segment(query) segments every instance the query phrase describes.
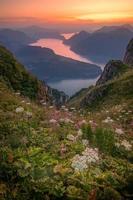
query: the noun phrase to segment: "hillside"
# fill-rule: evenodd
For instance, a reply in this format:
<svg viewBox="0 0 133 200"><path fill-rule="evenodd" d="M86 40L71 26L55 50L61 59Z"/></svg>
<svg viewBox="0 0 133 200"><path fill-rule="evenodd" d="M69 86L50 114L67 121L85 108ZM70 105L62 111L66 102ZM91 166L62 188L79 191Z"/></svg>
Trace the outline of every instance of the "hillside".
<svg viewBox="0 0 133 200"><path fill-rule="evenodd" d="M2 44L2 45L7 47L9 49L14 52L16 52L20 46L26 45L35 41L36 40L31 37L32 36L27 36L24 32L10 29L0 29L0 44Z"/></svg>
<svg viewBox="0 0 133 200"><path fill-rule="evenodd" d="M125 65L122 61L112 60L114 61L109 61L105 67L103 72L100 77L96 83L96 86L91 87L84 89L84 92L80 92L69 100L69 105L76 105L76 106L84 108L85 107L91 110L95 110L105 108L109 108L110 106L119 105L124 103L128 105L132 104L133 94L133 90L132 86L133 82L133 70L132 65L133 67L132 56L132 44L133 46L132 40L131 40L128 45L125 55L124 59L125 61Z"/></svg>
<svg viewBox="0 0 133 200"><path fill-rule="evenodd" d="M70 200L75 199L86 200L90 199L99 200L131 200L133 193L132 191L133 175L132 171L133 167L133 156L132 152L133 148L132 131L132 112L130 103L128 107L125 104L117 106L110 106L108 110L103 108L98 112L88 112L88 110L84 110L72 108L68 109L67 107L63 106L58 110L53 106L37 104L34 100L27 99L28 96L36 98L34 93L35 89L30 87L38 84L39 81L27 73L27 78L23 79L26 71L12 56L13 55L2 46L0 49L0 67L1 71L0 92L0 199L5 200L43 200L56 200L63 199ZM131 80L132 83L132 73L126 72L124 77L120 77L115 81L128 85ZM23 94L16 93L12 88L19 89ZM131 90L127 91L127 86L124 91L128 95ZM27 83L26 88L23 80ZM112 87L115 87L115 82ZM32 85L30 81L28 80L32 80Z"/></svg>
<svg viewBox="0 0 133 200"><path fill-rule="evenodd" d="M39 101L42 100L45 102L52 103L53 101L56 102L61 103L65 102L67 98L63 92L61 93L58 91L51 88L41 81L40 81L34 76L27 72L23 65L20 64L14 57L12 53L8 51L5 47L1 46L0 47L0 80L6 83L6 85L7 85L16 92L22 93L20 94L26 96L29 98L33 100ZM64 101L62 102L60 102L61 97Z"/></svg>
<svg viewBox="0 0 133 200"><path fill-rule="evenodd" d="M100 67L99 66L74 60L69 58L57 55L51 49L33 46L26 46L21 48L20 48L18 52L16 54L17 57L31 72L36 75L39 79L47 81L57 81L69 79L82 79L95 78L99 75L100 75L102 71Z"/></svg>

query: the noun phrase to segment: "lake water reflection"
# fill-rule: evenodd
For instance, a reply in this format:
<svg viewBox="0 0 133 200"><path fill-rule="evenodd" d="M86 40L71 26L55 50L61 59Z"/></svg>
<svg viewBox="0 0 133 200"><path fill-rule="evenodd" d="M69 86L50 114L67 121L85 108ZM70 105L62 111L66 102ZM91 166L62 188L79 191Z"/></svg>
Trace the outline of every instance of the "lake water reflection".
<svg viewBox="0 0 133 200"><path fill-rule="evenodd" d="M103 70L103 65L99 63L92 62L91 60L84 57L72 51L68 45L63 44L63 41L59 39L55 39L51 38L47 39L48 38L44 39L40 39L36 42L30 45L34 46L38 46L45 47L52 49L56 54L67 57L72 58L72 59L88 63L96 64L100 66ZM65 94L72 95L76 92L83 88L85 88L95 83L97 79L97 78L95 79L83 79L67 80L63 80L56 82L48 82L48 84L52 87L65 92L67 93ZM69 35L65 36L68 37L68 36Z"/></svg>

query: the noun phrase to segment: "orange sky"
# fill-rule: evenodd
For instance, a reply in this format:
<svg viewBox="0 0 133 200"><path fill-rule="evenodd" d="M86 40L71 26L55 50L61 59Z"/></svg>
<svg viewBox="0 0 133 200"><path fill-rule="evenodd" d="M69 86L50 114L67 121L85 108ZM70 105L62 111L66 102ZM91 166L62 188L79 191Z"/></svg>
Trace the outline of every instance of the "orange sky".
<svg viewBox="0 0 133 200"><path fill-rule="evenodd" d="M43 19L48 21L57 22L64 22L68 23L79 22L90 22L94 23L101 22L125 22L123 23L132 22L133 24L133 0L0 0L0 16L1 18L14 17L33 17Z"/></svg>

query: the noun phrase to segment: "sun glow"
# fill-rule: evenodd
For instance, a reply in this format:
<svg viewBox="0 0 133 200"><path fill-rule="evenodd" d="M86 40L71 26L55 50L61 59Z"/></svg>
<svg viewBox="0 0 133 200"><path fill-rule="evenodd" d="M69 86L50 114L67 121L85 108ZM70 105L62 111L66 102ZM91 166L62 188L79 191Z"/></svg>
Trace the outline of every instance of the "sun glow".
<svg viewBox="0 0 133 200"><path fill-rule="evenodd" d="M125 21L132 21L133 23L133 0L50 0L0 0L0 8L1 6L0 18L22 18L20 17L34 18L41 19L54 22L67 22L71 23L76 22L81 20L82 22L88 20L96 22L111 21L115 20L114 21L118 20L122 22Z"/></svg>

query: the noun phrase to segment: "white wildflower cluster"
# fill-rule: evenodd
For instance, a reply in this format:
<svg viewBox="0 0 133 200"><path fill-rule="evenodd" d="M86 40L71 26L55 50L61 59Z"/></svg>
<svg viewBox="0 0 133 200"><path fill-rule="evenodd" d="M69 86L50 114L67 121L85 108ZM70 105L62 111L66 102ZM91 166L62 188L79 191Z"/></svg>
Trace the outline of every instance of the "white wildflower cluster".
<svg viewBox="0 0 133 200"><path fill-rule="evenodd" d="M54 125L55 124L57 124L57 120L53 119L50 119L49 122L50 123Z"/></svg>
<svg viewBox="0 0 133 200"><path fill-rule="evenodd" d="M29 102L25 103L28 105L31 105L31 103Z"/></svg>
<svg viewBox="0 0 133 200"><path fill-rule="evenodd" d="M119 136L120 135L124 134L124 131L122 129L118 128L116 128L115 130L115 134L116 132Z"/></svg>
<svg viewBox="0 0 133 200"><path fill-rule="evenodd" d="M114 120L110 118L112 117L107 117L106 119L101 122L106 123L112 123L113 121Z"/></svg>
<svg viewBox="0 0 133 200"><path fill-rule="evenodd" d="M89 143L88 140L84 139L83 138L82 143L85 147L88 146Z"/></svg>
<svg viewBox="0 0 133 200"><path fill-rule="evenodd" d="M122 140L121 142L118 142L115 144L118 148L122 146L128 151L130 151L132 149L132 145L126 140Z"/></svg>
<svg viewBox="0 0 133 200"><path fill-rule="evenodd" d="M122 147L123 145L124 147L127 151L130 151L132 149L132 145L126 140L123 140L121 143Z"/></svg>
<svg viewBox="0 0 133 200"><path fill-rule="evenodd" d="M21 107L17 107L15 111L16 113L20 113L24 112L24 108L20 106Z"/></svg>
<svg viewBox="0 0 133 200"><path fill-rule="evenodd" d="M32 116L32 112L26 111L26 114L28 118L31 118Z"/></svg>
<svg viewBox="0 0 133 200"><path fill-rule="evenodd" d="M58 122L65 123L74 123L71 119L67 118L62 118L58 120L60 121Z"/></svg>
<svg viewBox="0 0 133 200"><path fill-rule="evenodd" d="M86 169L87 169L89 164L94 163L98 161L99 161L98 149L96 147L95 149L87 147L82 153L82 155L78 155L78 154L75 156L74 157L72 160L72 162L71 166L77 171L82 171Z"/></svg>
<svg viewBox="0 0 133 200"><path fill-rule="evenodd" d="M79 129L77 135L78 137L82 137L83 136L83 132L82 129Z"/></svg>
<svg viewBox="0 0 133 200"><path fill-rule="evenodd" d="M72 141L76 141L77 137L73 136L75 135L69 134L68 133L67 138L68 140Z"/></svg>

